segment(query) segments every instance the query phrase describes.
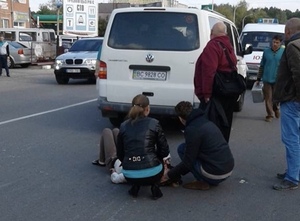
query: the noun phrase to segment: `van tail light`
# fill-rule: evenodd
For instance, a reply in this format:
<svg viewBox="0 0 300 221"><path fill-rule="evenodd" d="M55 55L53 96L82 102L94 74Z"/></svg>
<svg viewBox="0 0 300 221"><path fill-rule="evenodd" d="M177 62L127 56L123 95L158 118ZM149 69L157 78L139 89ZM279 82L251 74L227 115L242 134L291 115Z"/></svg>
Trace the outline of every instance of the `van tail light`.
<svg viewBox="0 0 300 221"><path fill-rule="evenodd" d="M19 49L18 52L18 54L24 54L23 51L23 49Z"/></svg>
<svg viewBox="0 0 300 221"><path fill-rule="evenodd" d="M99 69L98 75L99 79L107 79L107 66L105 62L101 61L100 60Z"/></svg>

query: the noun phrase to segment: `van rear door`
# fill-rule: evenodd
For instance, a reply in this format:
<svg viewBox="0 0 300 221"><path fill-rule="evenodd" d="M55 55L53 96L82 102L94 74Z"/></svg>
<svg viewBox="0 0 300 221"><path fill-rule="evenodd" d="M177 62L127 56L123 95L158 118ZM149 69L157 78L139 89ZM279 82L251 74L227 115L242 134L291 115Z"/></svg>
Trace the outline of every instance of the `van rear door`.
<svg viewBox="0 0 300 221"><path fill-rule="evenodd" d="M136 95L142 93L149 97L151 105L166 106L175 106L181 100L187 100L194 103L194 91L193 82L195 63L199 55L199 42L198 23L196 14L190 13L168 12L160 10L149 10L140 12L125 12L115 14L108 37L106 39L106 49L102 49L101 60L106 63L107 72L106 87L106 93L107 101L112 102L131 103L132 98Z"/></svg>

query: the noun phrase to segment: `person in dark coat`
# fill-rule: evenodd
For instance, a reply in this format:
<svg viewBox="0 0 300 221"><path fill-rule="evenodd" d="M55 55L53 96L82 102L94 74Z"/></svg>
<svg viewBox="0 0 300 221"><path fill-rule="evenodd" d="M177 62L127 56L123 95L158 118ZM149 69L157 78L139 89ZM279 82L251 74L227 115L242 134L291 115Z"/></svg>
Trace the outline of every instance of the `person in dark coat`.
<svg viewBox="0 0 300 221"><path fill-rule="evenodd" d="M166 172L164 177L163 182L167 182L169 180L177 180L182 176L190 172L194 175L196 181L182 185L184 187L190 189L196 189L205 190L210 188L210 185L217 185L228 178L231 174L234 167L234 159L228 144L219 129L213 122L209 121L205 115L205 112L201 109L193 109L192 103L185 101L181 101L176 105L175 110L185 128L184 132L185 142L178 147L178 154L182 161L173 168Z"/></svg>
<svg viewBox="0 0 300 221"><path fill-rule="evenodd" d="M194 76L194 87L195 93L201 103L199 108L206 109L206 107L213 98L215 99L214 103L220 103L221 107L217 112L224 112L220 114L226 116L226 123L220 123L220 120L215 121L214 119L211 119L220 129L224 136L226 141L229 142L230 135L233 115L235 104L239 96L223 97L216 97L213 93L213 87L214 77L217 71L223 73L232 72L230 71L236 70L236 66L232 67L227 58L225 50L229 53L229 58L235 66L237 63L237 59L233 47L227 34L227 29L226 25L222 22L218 22L212 27L211 34L211 40L207 44L197 61L196 64ZM208 111L215 111L217 110L209 108L211 109ZM221 122L224 120L222 118Z"/></svg>
<svg viewBox="0 0 300 221"><path fill-rule="evenodd" d="M133 98L132 102L132 106L128 114L128 119L121 124L117 140L117 157L122 163L123 168L122 172L128 183L133 184L128 193L134 197L137 197L140 187L144 185L150 185L153 199L157 199L163 196L163 195L159 187L160 180L164 172L164 159L169 158L169 147L163 130L158 120L147 116L150 114L149 98L141 94L140 94Z"/></svg>
<svg viewBox="0 0 300 221"><path fill-rule="evenodd" d="M299 185L300 175L300 101L300 18L295 17L288 20L285 27L285 48L278 68L278 72L274 90L273 100L280 103L281 117L280 115L281 123L281 139L285 146L287 168L285 173L276 175L282 181L273 185L274 190L290 190L297 189Z"/></svg>

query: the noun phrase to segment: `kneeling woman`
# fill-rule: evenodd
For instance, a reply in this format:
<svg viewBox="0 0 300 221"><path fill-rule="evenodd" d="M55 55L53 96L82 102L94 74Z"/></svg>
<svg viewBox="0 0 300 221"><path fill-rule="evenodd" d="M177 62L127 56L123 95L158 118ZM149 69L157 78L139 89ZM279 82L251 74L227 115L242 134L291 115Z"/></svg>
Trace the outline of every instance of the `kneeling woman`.
<svg viewBox="0 0 300 221"><path fill-rule="evenodd" d="M132 106L128 114L128 119L121 124L117 142L117 156L122 163L123 169L122 171L126 179L132 186L128 193L134 197L137 197L140 186L150 185L153 199L161 198L163 194L159 188L159 183L164 171L163 166L163 159L169 155L169 147L163 131L158 120L148 117L150 112L149 99L145 96L140 94L134 97L132 101Z"/></svg>

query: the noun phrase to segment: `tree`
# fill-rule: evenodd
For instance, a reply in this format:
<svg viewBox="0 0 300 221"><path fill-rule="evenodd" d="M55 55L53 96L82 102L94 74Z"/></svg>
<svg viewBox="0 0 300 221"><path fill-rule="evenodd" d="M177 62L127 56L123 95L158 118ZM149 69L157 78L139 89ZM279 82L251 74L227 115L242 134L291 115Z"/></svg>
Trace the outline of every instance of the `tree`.
<svg viewBox="0 0 300 221"><path fill-rule="evenodd" d="M57 9L56 0L48 0L48 2L44 4L40 4L39 7L39 11L35 12L38 14L55 14L57 13ZM62 12L62 9L60 9L60 12Z"/></svg>
<svg viewBox="0 0 300 221"><path fill-rule="evenodd" d="M98 25L98 36L104 37L102 36L104 36L108 21L108 17L107 17L104 19L100 17L99 16Z"/></svg>

